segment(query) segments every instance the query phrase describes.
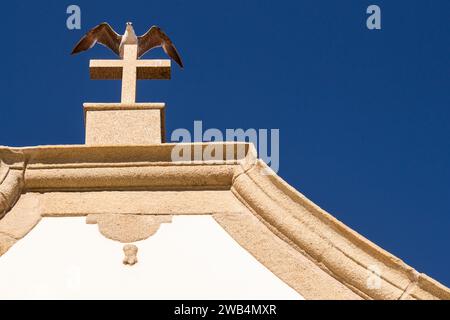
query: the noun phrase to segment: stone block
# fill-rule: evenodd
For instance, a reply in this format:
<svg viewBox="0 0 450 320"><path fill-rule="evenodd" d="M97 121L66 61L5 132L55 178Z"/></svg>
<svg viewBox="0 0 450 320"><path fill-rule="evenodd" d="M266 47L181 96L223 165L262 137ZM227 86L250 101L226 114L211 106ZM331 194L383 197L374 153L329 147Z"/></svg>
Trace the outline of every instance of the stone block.
<svg viewBox="0 0 450 320"><path fill-rule="evenodd" d="M165 103L134 103L130 104L112 103L108 104L104 103L84 103L86 134L85 141L87 145L134 145L157 144L161 143L165 141L164 111Z"/></svg>

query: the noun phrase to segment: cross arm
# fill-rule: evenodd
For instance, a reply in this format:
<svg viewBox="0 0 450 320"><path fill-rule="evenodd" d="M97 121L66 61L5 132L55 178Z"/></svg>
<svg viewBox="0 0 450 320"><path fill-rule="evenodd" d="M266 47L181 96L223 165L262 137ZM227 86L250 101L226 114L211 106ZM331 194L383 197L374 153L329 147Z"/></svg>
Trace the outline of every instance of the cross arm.
<svg viewBox="0 0 450 320"><path fill-rule="evenodd" d="M170 79L171 75L171 61L167 59L153 59L151 60L138 60L134 61L137 73L137 80L154 79ZM90 60L90 78L97 80L118 80L122 79L122 70L128 62L123 60Z"/></svg>

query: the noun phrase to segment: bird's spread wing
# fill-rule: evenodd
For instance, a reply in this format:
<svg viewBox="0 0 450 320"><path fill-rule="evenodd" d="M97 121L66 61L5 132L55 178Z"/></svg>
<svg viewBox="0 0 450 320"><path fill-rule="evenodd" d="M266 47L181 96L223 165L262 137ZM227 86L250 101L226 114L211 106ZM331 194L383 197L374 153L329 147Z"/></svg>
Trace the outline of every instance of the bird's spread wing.
<svg viewBox="0 0 450 320"><path fill-rule="evenodd" d="M72 54L75 54L80 52L85 51L93 47L97 42L109 48L118 55L120 55L119 48L122 37L114 31L108 23L102 23L90 30L78 43L73 49Z"/></svg>
<svg viewBox="0 0 450 320"><path fill-rule="evenodd" d="M183 69L183 64L179 54L172 42L169 38L160 28L156 26L152 26L146 33L138 38L138 57L140 57L153 48L161 46L167 55L171 58Z"/></svg>

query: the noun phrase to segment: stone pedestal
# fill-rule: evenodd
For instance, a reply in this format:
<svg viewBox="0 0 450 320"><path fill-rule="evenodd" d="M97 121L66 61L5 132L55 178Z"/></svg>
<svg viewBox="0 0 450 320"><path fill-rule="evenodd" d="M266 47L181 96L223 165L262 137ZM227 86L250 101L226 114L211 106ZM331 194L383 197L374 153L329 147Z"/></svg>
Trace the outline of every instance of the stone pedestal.
<svg viewBox="0 0 450 320"><path fill-rule="evenodd" d="M164 103L84 103L85 125L85 143L89 145L131 145L158 144L165 141Z"/></svg>

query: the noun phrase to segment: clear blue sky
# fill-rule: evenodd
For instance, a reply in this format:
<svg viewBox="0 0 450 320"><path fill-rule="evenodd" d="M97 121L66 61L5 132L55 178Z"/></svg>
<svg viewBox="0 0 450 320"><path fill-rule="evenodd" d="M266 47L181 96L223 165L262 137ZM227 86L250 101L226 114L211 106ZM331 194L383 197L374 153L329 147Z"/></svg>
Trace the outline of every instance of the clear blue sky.
<svg viewBox="0 0 450 320"><path fill-rule="evenodd" d="M113 54L103 47L96 47L88 53L73 57L68 54L87 29L106 20L121 33L126 21L133 21L137 33L144 33L152 23L161 26L173 39L186 63L183 71L174 66L172 81L141 81L138 87L138 100L167 102L167 127L169 133L176 128L193 129L193 120L202 120L206 128L280 128L280 175L292 185L343 222L414 267L450 286L450 59L450 0L416 1L346 0L256 1L71 1L2 2L1 19L4 44L0 53L2 66L0 120L0 145L27 146L49 144L80 144L84 142L82 102L118 102L120 95L120 81L89 81L88 58L112 58ZM382 31L370 31L365 27L366 7L371 4L380 5L382 12ZM66 9L69 4L78 4L82 11L82 31L66 29ZM158 49L145 57L164 57L162 50Z"/></svg>

